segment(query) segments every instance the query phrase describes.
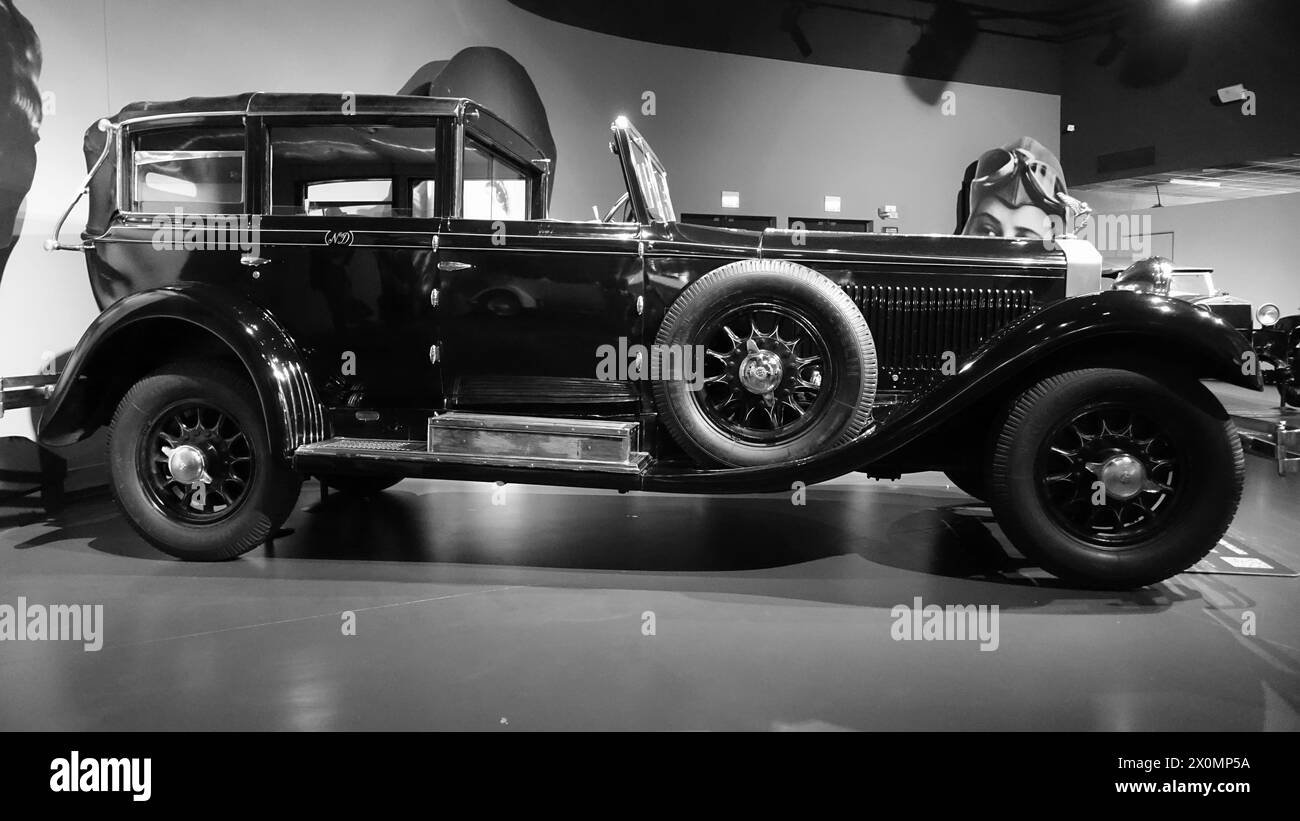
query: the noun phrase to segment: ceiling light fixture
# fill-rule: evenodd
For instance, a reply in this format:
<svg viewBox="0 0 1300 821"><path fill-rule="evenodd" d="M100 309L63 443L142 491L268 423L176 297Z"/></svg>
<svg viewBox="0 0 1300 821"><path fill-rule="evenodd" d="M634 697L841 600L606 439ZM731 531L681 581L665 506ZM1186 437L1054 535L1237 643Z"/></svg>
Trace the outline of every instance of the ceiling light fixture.
<svg viewBox="0 0 1300 821"><path fill-rule="evenodd" d="M1171 178L1169 181L1170 184L1210 188L1221 188L1221 183L1217 181L1184 179L1177 178Z"/></svg>

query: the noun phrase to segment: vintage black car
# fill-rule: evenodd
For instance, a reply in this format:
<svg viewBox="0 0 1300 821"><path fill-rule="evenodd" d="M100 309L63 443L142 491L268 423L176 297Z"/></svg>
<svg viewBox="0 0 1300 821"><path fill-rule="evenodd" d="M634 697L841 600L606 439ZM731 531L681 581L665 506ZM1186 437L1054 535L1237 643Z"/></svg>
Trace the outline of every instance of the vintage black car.
<svg viewBox="0 0 1300 821"><path fill-rule="evenodd" d="M144 538L171 555L192 560L230 559L266 541L289 514L305 475L354 492L376 492L407 476L687 493L783 492L854 471L891 479L915 471L944 470L964 491L988 502L1013 546L1059 575L1084 584L1125 588L1159 581L1188 567L1213 547L1234 516L1242 486L1242 451L1224 410L1199 380L1210 377L1261 389L1248 341L1221 319L1167 294L1167 287L1139 265L1099 294L1100 257L1090 244L957 236L730 230L679 223L663 166L637 129L620 117L610 132L625 190L602 220L568 221L548 217L552 159L508 123L466 98L257 94L132 105L87 133L89 219L80 243L102 313L75 347L40 422L40 437L51 446L71 443L108 424L113 490L123 513Z"/></svg>
<svg viewBox="0 0 1300 821"><path fill-rule="evenodd" d="M1260 362L1269 366L1262 373L1265 383L1275 386L1279 395L1280 404L1300 407L1300 384L1296 381L1300 372L1300 314L1283 316L1278 306L1269 303L1260 307L1257 316L1262 328L1253 332L1252 340Z"/></svg>

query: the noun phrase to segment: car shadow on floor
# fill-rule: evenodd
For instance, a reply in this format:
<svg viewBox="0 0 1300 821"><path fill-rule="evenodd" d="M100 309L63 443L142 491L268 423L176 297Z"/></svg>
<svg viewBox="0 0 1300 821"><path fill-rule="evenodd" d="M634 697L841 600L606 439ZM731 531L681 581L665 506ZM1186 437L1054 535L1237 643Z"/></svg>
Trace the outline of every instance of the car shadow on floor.
<svg viewBox="0 0 1300 821"><path fill-rule="evenodd" d="M431 582L594 588L663 589L707 595L762 595L824 603L891 606L919 594L930 600L998 603L1005 607L1096 610L1097 604L1140 611L1163 608L1194 593L1164 585L1123 593L1083 590L1045 575L1009 549L988 512L958 492L937 488L850 484L816 486L796 505L788 494L717 496L633 494L560 488L497 486L460 482L408 482L370 498L334 493L321 499L314 484L306 487L282 535L242 560L215 564L182 563L163 556L142 540L105 500L55 518L53 529L16 545L17 549L84 543L93 552L135 560L120 572L139 573L144 561L153 575Z"/></svg>

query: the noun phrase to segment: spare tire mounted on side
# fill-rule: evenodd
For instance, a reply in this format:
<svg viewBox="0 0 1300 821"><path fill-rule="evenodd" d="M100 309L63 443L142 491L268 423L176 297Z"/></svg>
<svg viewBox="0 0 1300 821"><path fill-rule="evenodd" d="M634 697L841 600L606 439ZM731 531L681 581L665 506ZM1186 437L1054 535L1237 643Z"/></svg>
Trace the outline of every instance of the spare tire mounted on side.
<svg viewBox="0 0 1300 821"><path fill-rule="evenodd" d="M768 260L748 260L724 266L692 283L669 308L656 336L656 351L693 351L703 345L704 372L693 380L660 379L653 386L656 409L673 438L700 463L738 467L773 464L804 458L849 441L869 426L877 379L876 353L871 333L858 307L838 285L819 273L793 263Z"/></svg>

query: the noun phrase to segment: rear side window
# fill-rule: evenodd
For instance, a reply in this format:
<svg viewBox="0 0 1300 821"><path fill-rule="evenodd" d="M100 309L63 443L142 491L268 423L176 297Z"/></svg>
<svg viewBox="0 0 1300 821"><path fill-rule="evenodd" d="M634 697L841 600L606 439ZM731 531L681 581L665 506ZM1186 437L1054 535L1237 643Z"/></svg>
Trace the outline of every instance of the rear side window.
<svg viewBox="0 0 1300 821"><path fill-rule="evenodd" d="M387 217L393 215L392 181L388 179L354 179L356 180L322 181L306 184L302 210L306 215L348 216L374 216Z"/></svg>
<svg viewBox="0 0 1300 821"><path fill-rule="evenodd" d="M287 216L434 217L435 183L437 175L437 125L394 125L339 125L271 126L270 131L270 214Z"/></svg>
<svg viewBox="0 0 1300 821"><path fill-rule="evenodd" d="M245 212L244 193L245 156L243 127L215 128L184 128L150 130L137 135L132 139L130 206L132 212L155 213L172 213L179 208L183 213L204 214L236 214Z"/></svg>
<svg viewBox="0 0 1300 821"><path fill-rule="evenodd" d="M467 139L462 168L462 216L467 219L514 220L530 219L531 190L532 180L530 175L503 160L475 141Z"/></svg>

